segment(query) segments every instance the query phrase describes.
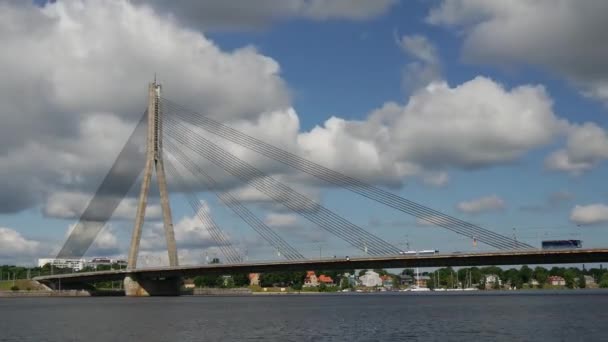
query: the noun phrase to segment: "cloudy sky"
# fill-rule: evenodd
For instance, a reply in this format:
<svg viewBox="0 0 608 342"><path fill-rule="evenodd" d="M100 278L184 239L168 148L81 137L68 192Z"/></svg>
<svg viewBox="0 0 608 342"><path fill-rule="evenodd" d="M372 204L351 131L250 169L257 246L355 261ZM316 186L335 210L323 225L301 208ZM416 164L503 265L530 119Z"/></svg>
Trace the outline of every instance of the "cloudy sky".
<svg viewBox="0 0 608 342"><path fill-rule="evenodd" d="M114 0L18 1L0 0L0 103L0 245L0 263L33 264L36 258L55 254L145 111L147 85L156 73L163 86L164 97L328 167L393 191L404 197L536 246L546 239L581 239L587 248L608 245L608 192L604 178L608 153L608 85L607 2L554 0L497 2L471 0L402 1L322 0L198 1ZM490 248L472 241L290 170L253 153L219 141L236 154L364 228L404 249L472 250ZM223 191L231 191L268 225L308 257L358 254L356 250L204 161L199 164L220 178ZM181 262L194 263L220 255L213 239L178 192L171 197ZM279 258L274 251L211 194L201 192L202 210L210 214L239 250L251 260ZM89 256L125 256L139 190L135 185L89 252ZM143 233L141 264L166 262L159 206L153 198Z"/></svg>

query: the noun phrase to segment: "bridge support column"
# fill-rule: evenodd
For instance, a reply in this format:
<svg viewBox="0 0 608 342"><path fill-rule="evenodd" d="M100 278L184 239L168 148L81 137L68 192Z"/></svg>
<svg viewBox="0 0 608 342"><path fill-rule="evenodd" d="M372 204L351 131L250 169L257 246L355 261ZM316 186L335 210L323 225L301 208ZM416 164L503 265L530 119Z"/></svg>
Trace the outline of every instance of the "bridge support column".
<svg viewBox="0 0 608 342"><path fill-rule="evenodd" d="M179 296L181 291L181 286L183 282L181 277L163 278L148 278L138 277L132 274L128 274L124 280L124 284L125 296L136 297L159 296Z"/></svg>

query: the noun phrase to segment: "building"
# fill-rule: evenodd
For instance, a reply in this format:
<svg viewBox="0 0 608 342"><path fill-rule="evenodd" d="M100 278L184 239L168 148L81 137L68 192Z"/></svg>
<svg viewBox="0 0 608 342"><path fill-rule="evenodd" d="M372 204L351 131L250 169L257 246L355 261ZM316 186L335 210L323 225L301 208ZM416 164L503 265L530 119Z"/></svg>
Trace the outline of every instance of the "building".
<svg viewBox="0 0 608 342"><path fill-rule="evenodd" d="M404 286L409 286L413 285L415 281L413 276L411 275L402 273L402 274L400 277L400 284Z"/></svg>
<svg viewBox="0 0 608 342"><path fill-rule="evenodd" d="M565 280L563 277L559 276L550 276L549 278L548 276L547 282L549 285L556 286L565 286L566 284Z"/></svg>
<svg viewBox="0 0 608 342"><path fill-rule="evenodd" d="M584 277L585 281L585 284L587 288L595 288L597 287L597 283L596 283L594 278L593 277L589 275L585 275Z"/></svg>
<svg viewBox="0 0 608 342"><path fill-rule="evenodd" d="M99 258L94 258L88 261L87 261L85 266L90 267L96 269L100 266L105 266L112 267L113 265L117 265L119 269L127 266L127 261L119 259L101 258L97 257Z"/></svg>
<svg viewBox="0 0 608 342"><path fill-rule="evenodd" d="M498 275L494 274L488 274L490 275L485 275L485 288L487 289L491 289L497 287L501 287L502 285L502 281Z"/></svg>
<svg viewBox="0 0 608 342"><path fill-rule="evenodd" d="M417 275L419 276L414 276L414 283L419 287L428 287L428 283L429 283L431 279L430 276L424 275Z"/></svg>
<svg viewBox="0 0 608 342"><path fill-rule="evenodd" d="M324 284L327 286L335 286L334 280L329 276L323 275L322 273L317 279L319 283L320 284Z"/></svg>
<svg viewBox="0 0 608 342"><path fill-rule="evenodd" d="M384 275L380 277L382 281L382 286L388 289L391 289L393 286L393 279L391 276L387 275Z"/></svg>
<svg viewBox="0 0 608 342"><path fill-rule="evenodd" d="M362 286L369 287L373 287L382 286L382 280L379 275L379 274L373 271L367 270L365 274L359 277L360 283L361 281Z"/></svg>
<svg viewBox="0 0 608 342"><path fill-rule="evenodd" d="M346 273L343 275L343 279L346 279L347 282L349 287L354 287L359 285L359 281L355 275L353 274L352 276L350 273Z"/></svg>
<svg viewBox="0 0 608 342"><path fill-rule="evenodd" d="M47 258L38 259L38 267L43 267L48 264L55 268L64 268L71 269L74 271L80 271L85 268L87 263L85 259L79 259Z"/></svg>
<svg viewBox="0 0 608 342"><path fill-rule="evenodd" d="M304 280L304 282L303 286L306 287L315 287L319 285L318 279L314 271L307 271L307 274Z"/></svg>
<svg viewBox="0 0 608 342"><path fill-rule="evenodd" d="M249 273L248 277L249 277L250 286L259 286L260 284L260 274L258 273Z"/></svg>
<svg viewBox="0 0 608 342"><path fill-rule="evenodd" d="M183 283L183 287L186 289L194 289L196 287L193 279L184 279Z"/></svg>

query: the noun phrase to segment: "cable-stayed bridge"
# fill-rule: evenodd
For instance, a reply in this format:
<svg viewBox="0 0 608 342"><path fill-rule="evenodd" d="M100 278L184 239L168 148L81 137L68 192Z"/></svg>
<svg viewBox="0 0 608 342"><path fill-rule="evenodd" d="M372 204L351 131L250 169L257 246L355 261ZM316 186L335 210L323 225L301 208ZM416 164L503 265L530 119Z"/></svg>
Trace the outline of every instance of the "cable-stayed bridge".
<svg viewBox="0 0 608 342"><path fill-rule="evenodd" d="M126 270L40 277L40 281L51 283L62 280L71 283L124 279L126 295L148 295L178 293L181 277L203 272L297 270L316 268L349 268L487 265L533 263L599 262L608 260L608 250L603 249L564 251L539 251L530 245L438 211L326 167L268 143L162 97L160 84L154 82L149 85L147 110L82 215L78 223L59 252L57 258L80 258L85 254L137 179L139 174L125 171L130 160L129 152L141 147L137 138L145 132L146 148L141 188ZM233 153L225 142L256 153L322 181L426 222L496 249L495 253L420 256L400 255L402 250L389 241L371 233ZM365 254L364 258L317 260L307 259L280 234L270 227L243 203L236 194L223 188L221 182L202 165L202 161L209 162L241 182L255 189L289 211L296 213L330 234L342 240ZM222 253L227 265L179 266L167 181L167 174L173 182L171 190L182 193ZM222 203L244 222L283 258L284 262L245 263L242 253L234 247L227 234L206 210L202 210L198 189L204 189L215 194ZM136 268L144 220L152 179L153 171L156 175L170 267L147 269Z"/></svg>

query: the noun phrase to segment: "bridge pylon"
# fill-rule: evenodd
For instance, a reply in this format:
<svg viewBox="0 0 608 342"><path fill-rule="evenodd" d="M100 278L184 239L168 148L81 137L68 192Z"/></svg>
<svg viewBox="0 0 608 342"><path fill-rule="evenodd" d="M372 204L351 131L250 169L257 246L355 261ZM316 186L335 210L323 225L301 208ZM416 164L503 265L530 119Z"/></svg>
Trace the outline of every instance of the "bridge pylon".
<svg viewBox="0 0 608 342"><path fill-rule="evenodd" d="M162 115L160 101L161 85L155 81L148 86L148 101L147 114L148 124L146 144L146 159L133 232L129 252L127 270L136 270L137 261L148 197L153 171L156 170L156 176L160 197L160 202L162 210L163 223L168 252L169 266L178 266L178 261L176 245L168 192L163 158L162 137ZM144 281L128 275L125 279L125 290L127 295L144 295L152 291L140 291ZM180 283L171 279L170 283ZM179 285L176 290L179 291Z"/></svg>

